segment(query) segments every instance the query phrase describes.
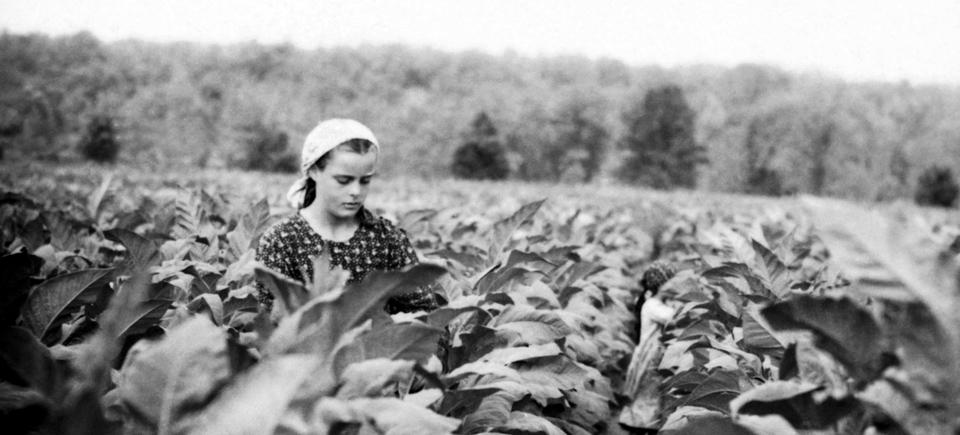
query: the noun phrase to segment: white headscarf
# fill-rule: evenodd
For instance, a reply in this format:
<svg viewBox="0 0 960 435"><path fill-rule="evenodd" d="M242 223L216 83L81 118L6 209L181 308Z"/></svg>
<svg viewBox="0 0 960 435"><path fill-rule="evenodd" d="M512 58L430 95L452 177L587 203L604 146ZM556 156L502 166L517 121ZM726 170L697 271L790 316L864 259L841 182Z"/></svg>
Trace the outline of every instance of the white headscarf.
<svg viewBox="0 0 960 435"><path fill-rule="evenodd" d="M308 178L307 172L322 156L344 142L354 139L366 139L379 149L379 144L371 130L359 122L348 119L329 119L318 124L307 136L303 146L301 158L301 177L292 185L287 194L287 199L294 208L298 209L303 208Z"/></svg>

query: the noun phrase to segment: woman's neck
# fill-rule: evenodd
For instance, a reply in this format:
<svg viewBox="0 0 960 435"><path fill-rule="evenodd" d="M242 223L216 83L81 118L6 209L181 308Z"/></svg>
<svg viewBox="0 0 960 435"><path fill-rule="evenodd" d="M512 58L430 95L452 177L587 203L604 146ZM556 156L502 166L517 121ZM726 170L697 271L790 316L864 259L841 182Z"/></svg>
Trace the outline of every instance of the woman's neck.
<svg viewBox="0 0 960 435"><path fill-rule="evenodd" d="M299 210L299 213L313 230L323 238L328 240L340 242L346 241L350 239L358 228L359 223L355 216L348 218L339 218L328 213L320 207L314 207L315 203L310 206Z"/></svg>

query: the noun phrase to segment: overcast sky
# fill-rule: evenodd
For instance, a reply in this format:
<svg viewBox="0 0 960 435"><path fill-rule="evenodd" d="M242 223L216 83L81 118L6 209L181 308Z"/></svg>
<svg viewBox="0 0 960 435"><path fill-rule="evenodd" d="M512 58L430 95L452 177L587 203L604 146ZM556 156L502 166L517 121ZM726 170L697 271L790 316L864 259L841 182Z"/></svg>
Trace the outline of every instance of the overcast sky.
<svg viewBox="0 0 960 435"><path fill-rule="evenodd" d="M312 0L269 1L259 0L0 0L0 27L13 33L40 32L57 35L86 30L106 41L134 38L155 41L195 41L209 43L231 43L255 40L264 43L290 42L304 48L346 45L400 43L452 51L479 49L496 55L510 48L524 55L582 54L592 58L613 57L634 65L658 64L666 67L702 63L732 66L744 62L768 63L796 71L819 70L854 80L903 80L960 84L960 0L665 0L661 1L483 0L354 0L334 1Z"/></svg>

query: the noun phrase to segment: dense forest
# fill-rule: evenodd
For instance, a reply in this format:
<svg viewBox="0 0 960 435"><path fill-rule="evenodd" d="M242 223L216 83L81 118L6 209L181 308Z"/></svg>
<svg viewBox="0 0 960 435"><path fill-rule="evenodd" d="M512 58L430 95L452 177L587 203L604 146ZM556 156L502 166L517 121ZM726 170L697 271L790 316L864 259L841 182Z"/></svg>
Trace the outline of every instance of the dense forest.
<svg viewBox="0 0 960 435"><path fill-rule="evenodd" d="M511 52L495 55L478 52L451 53L404 46L368 46L306 50L289 45L244 44L218 47L188 43L162 44L133 41L103 43L87 32L63 37L3 33L0 44L0 158L68 161L91 156L90 145L106 134L118 148L117 160L130 164L295 171L300 143L317 121L331 117L353 117L372 127L383 144L386 174L437 178L486 172L515 180L605 183L623 182L662 188L679 187L776 195L799 192L872 200L912 196L919 177L931 167L958 168L960 162L960 87L899 83L854 83L822 74L789 72L772 66L747 64L731 68L698 65L667 69L656 66L632 66L617 60L569 56L533 58ZM494 153L495 171L472 172L462 162Z"/></svg>

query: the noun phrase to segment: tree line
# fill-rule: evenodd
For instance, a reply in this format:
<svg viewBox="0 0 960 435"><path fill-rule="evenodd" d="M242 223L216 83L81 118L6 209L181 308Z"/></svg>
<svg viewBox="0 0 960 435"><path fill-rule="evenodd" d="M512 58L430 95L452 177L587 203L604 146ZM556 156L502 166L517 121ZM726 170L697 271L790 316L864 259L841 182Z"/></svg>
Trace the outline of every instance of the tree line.
<svg viewBox="0 0 960 435"><path fill-rule="evenodd" d="M873 200L912 196L921 174L933 167L955 168L960 162L960 89L955 86L900 83L853 83L822 74L789 72L772 66L749 64L729 68L699 65L676 68L630 66L616 59L591 59L576 56L526 57L510 52L494 55L474 51L454 53L403 46L368 46L306 50L289 45L246 44L218 46L187 43L159 44L132 40L106 44L86 32L64 37L2 33L0 45L0 156L61 160L94 155L105 146L121 144L112 155L123 161L163 165L279 170L294 170L303 138L321 118L348 117L364 121L379 135L390 175L438 178L453 176L559 182L623 182L662 188L675 187L775 195L800 192Z"/></svg>

